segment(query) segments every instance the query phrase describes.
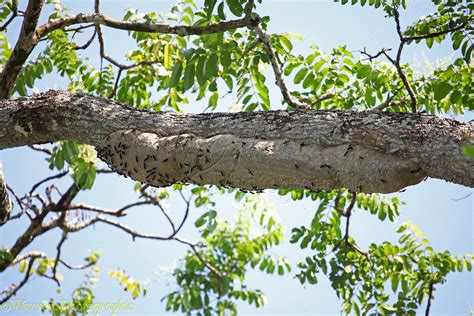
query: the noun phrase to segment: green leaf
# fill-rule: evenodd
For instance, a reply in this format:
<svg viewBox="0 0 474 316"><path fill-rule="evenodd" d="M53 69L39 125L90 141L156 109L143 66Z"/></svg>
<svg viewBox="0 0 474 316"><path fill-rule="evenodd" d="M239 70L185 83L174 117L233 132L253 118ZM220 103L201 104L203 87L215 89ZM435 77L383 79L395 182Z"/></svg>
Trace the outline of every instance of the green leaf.
<svg viewBox="0 0 474 316"><path fill-rule="evenodd" d="M232 13L236 16L241 16L243 13L243 7L239 0L225 0L225 1L229 8Z"/></svg>
<svg viewBox="0 0 474 316"><path fill-rule="evenodd" d="M390 277L391 281L391 287L393 292L396 293L397 289L398 289L399 281L399 277L397 273L392 273Z"/></svg>
<svg viewBox="0 0 474 316"><path fill-rule="evenodd" d="M279 40L282 45L286 50L288 52L290 52L293 48L293 46L290 40L285 36L281 35L280 37L279 35Z"/></svg>
<svg viewBox="0 0 474 316"><path fill-rule="evenodd" d="M12 255L9 250L5 248L1 248L0 251L0 263L5 262L10 262L14 260L13 256Z"/></svg>
<svg viewBox="0 0 474 316"><path fill-rule="evenodd" d="M379 309L381 309L381 311L388 312L392 313L397 311L397 309L387 304L383 303L384 304L379 305Z"/></svg>
<svg viewBox="0 0 474 316"><path fill-rule="evenodd" d="M439 101L445 98L449 93L452 89L452 86L448 83L444 82L440 82L436 84L435 84L433 88L435 101L436 100Z"/></svg>
<svg viewBox="0 0 474 316"><path fill-rule="evenodd" d="M184 74L184 83L183 90L186 91L190 89L194 84L195 74L195 63L189 63L186 67Z"/></svg>
<svg viewBox="0 0 474 316"><path fill-rule="evenodd" d="M217 0L205 0L204 5L206 12L206 13L208 17L211 16L217 2Z"/></svg>
<svg viewBox="0 0 474 316"><path fill-rule="evenodd" d="M176 87L178 84L181 77L182 71L182 63L179 61L174 64L172 72L170 79L169 87Z"/></svg>
<svg viewBox="0 0 474 316"><path fill-rule="evenodd" d="M308 69L304 67L303 68L299 70L295 76L294 81L295 84L297 84L301 83L306 76L308 72Z"/></svg>
<svg viewBox="0 0 474 316"><path fill-rule="evenodd" d="M212 94L212 95L209 99L209 106L211 109L215 109L217 105L219 97L219 95L217 91Z"/></svg>
<svg viewBox="0 0 474 316"><path fill-rule="evenodd" d="M163 63L164 67L168 70L170 70L172 66L172 48L170 44L169 43L165 45L164 50L164 59Z"/></svg>
<svg viewBox="0 0 474 316"><path fill-rule="evenodd" d="M366 78L370 75L371 71L371 67L367 65L359 65L359 66L357 70L357 77L360 79Z"/></svg>
<svg viewBox="0 0 474 316"><path fill-rule="evenodd" d="M196 78L200 86L204 86L206 83L208 79L206 76L205 72L206 60L205 56L200 56L196 67Z"/></svg>
<svg viewBox="0 0 474 316"><path fill-rule="evenodd" d="M231 66L232 61L231 57L231 53L229 51L225 50L221 52L220 59L221 63L224 68L229 68L227 67Z"/></svg>
<svg viewBox="0 0 474 316"><path fill-rule="evenodd" d="M221 2L218 6L218 15L221 20L225 20L226 18L225 12L224 9L224 2Z"/></svg>
<svg viewBox="0 0 474 316"><path fill-rule="evenodd" d="M218 57L217 53L214 53L210 55L209 58L206 63L205 71L205 75L207 79L209 79L217 76L218 74Z"/></svg>

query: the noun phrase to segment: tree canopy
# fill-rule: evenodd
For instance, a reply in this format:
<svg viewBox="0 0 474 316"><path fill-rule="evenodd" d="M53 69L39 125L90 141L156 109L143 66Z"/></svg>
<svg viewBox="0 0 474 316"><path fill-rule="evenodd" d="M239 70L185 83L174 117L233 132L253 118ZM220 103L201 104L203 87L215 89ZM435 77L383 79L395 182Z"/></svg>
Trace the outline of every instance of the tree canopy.
<svg viewBox="0 0 474 316"><path fill-rule="evenodd" d="M395 224L403 202L392 194L431 177L474 188L474 125L466 119L474 108L472 74L474 4L463 0L432 0L432 11L405 27L401 18L409 5L406 0L342 0L337 5L366 6L392 21L398 45L370 51L362 47L339 46L326 53L314 43L308 55L299 53L295 43L302 39L287 26L287 33L271 33L271 17L261 10L262 0L180 0L165 13L128 9L120 19L102 13L108 2L90 1L90 11L74 12L58 0L1 0L0 21L0 149L25 146L44 154L52 175L34 182L29 190L21 193L9 185L0 168L0 228L21 221L22 228L11 245L0 244L0 274L19 271L19 281L6 285L0 296L0 303L11 301L36 276L53 281L61 289L63 282L61 270L88 270L83 283L72 293L72 304L63 304L53 296L42 308L54 315L86 314L96 300L93 289L99 278L101 252L91 252L82 264L73 265L63 256L63 246L69 237L96 225L114 228L133 238L175 242L189 249L170 274L174 285L163 298L166 310L191 315L237 315L238 301L261 307L267 303L263 292L248 286L248 275L253 269L272 275L294 274L302 286L314 286L325 275L339 298L343 314L430 314L436 289L444 283L449 272L471 271L474 255L434 250L417 225L408 221L397 227L398 242L373 243L363 248L351 234L351 220L359 210ZM303 261L295 263L271 251L285 240L285 227L264 195L272 190L295 201L308 199L313 205L312 221L291 229L290 241L306 253ZM130 179L138 199L115 209L81 203L77 194L97 190L97 178L116 173ZM424 72L402 58L407 47L421 44L429 48L438 43L451 46L454 58ZM163 232L147 233L126 223L129 214L142 205L157 210L168 229ZM133 278L133 272L120 268L107 271L134 300L147 294L146 284ZM234 221L220 214L217 201L223 196L232 197L239 206ZM52 254L35 248L35 240L56 231L61 234ZM115 40L109 31L126 35L130 41L124 56L119 56L106 45ZM200 212L194 224L198 237L192 240L182 236L192 212ZM63 90L38 91L37 85L54 88L47 78L58 78L66 83ZM168 210L167 201L182 211L181 217ZM272 99L270 89L277 89L281 97ZM232 102L233 106L224 114L224 104ZM98 51L98 63L90 61Z"/></svg>

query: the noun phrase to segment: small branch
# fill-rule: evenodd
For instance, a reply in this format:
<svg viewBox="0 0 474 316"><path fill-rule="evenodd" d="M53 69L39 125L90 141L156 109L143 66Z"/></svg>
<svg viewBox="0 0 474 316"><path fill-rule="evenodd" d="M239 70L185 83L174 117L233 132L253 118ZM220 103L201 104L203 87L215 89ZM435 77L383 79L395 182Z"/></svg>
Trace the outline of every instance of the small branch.
<svg viewBox="0 0 474 316"><path fill-rule="evenodd" d="M270 63L274 73L276 86L278 86L282 94L285 101L292 107L296 109L307 109L308 105L301 102L291 95L289 89L284 81L282 72L274 50L270 41L269 37L258 24L255 29L260 39L264 46L266 52L270 60Z"/></svg>
<svg viewBox="0 0 474 316"><path fill-rule="evenodd" d="M17 203L19 207L23 210L24 208L23 206L24 204L17 194L15 192L10 186L6 185L7 191L8 189L13 196L14 196Z"/></svg>
<svg viewBox="0 0 474 316"><path fill-rule="evenodd" d="M19 289L20 289L28 282L33 264L36 259L36 257L31 257L30 259L26 270L23 279L18 285L14 284L11 286L10 290L5 291L6 294L4 298L0 299L0 304L2 304L6 302L17 293Z"/></svg>
<svg viewBox="0 0 474 316"><path fill-rule="evenodd" d="M19 256L10 264L15 265L24 260L30 258L47 258L46 254L38 251L32 251L25 254ZM62 259L59 258L59 262L65 267L70 270L82 270L87 268L93 265L93 263L88 262L84 264L80 265L72 265L68 263Z"/></svg>
<svg viewBox="0 0 474 316"><path fill-rule="evenodd" d="M121 75L123 70L123 68L119 68L114 84L113 88L109 95L107 97L108 99L112 99L116 94L120 80Z"/></svg>
<svg viewBox="0 0 474 316"><path fill-rule="evenodd" d="M226 277L228 276L234 271L238 264L238 263L237 259L233 264L229 269L229 270L224 273L223 276Z"/></svg>
<svg viewBox="0 0 474 316"><path fill-rule="evenodd" d="M96 169L96 173L99 174L111 174L115 173L115 171L108 169Z"/></svg>
<svg viewBox="0 0 474 316"><path fill-rule="evenodd" d="M460 198L454 198L450 199L453 201L457 201L455 202L463 200L469 197L474 193L472 192L471 192L466 195Z"/></svg>
<svg viewBox="0 0 474 316"><path fill-rule="evenodd" d="M0 27L0 32L1 32L5 31L7 27L8 27L11 22L13 22L14 19L19 16L18 12L13 12L12 14L6 22L1 26Z"/></svg>
<svg viewBox="0 0 474 316"><path fill-rule="evenodd" d="M433 281L430 281L429 286L428 300L426 309L425 314L425 316L429 316L431 307L432 299L433 299L434 283Z"/></svg>
<svg viewBox="0 0 474 316"><path fill-rule="evenodd" d="M371 54L367 52L366 47L363 47L365 48L361 51L359 51L361 54L367 56L367 58L365 58L371 62L375 59L376 59L385 53L391 51L391 49L389 48L382 48L379 52L374 55Z"/></svg>
<svg viewBox="0 0 474 316"><path fill-rule="evenodd" d="M357 196L357 193L355 192L352 193L352 198L350 204L345 211L340 209L339 205L339 201L341 196L341 192L336 195L334 208L341 216L346 217L350 217L351 215L352 210L355 204Z"/></svg>
<svg viewBox="0 0 474 316"><path fill-rule="evenodd" d="M393 100L393 97L395 96L392 96L389 101L389 98L387 98L387 101L375 108L374 109L374 110L383 111L389 107L392 106L397 106L404 105L407 103L407 99Z"/></svg>
<svg viewBox="0 0 474 316"><path fill-rule="evenodd" d="M55 179L59 179L63 177L67 174L68 174L68 172L67 170L46 178L33 185L28 194L28 195L32 195L32 194L38 187L47 182Z"/></svg>
<svg viewBox="0 0 474 316"><path fill-rule="evenodd" d="M149 66L155 63L158 63L158 61L144 61L128 65L123 64L117 61L113 58L109 56L105 53L105 43L100 25L95 25L94 37L96 33L99 44L99 53L101 58L104 59L114 66L118 68L118 72L115 80L114 85L111 91L107 97L108 99L112 99L116 94L122 73L125 70L129 70L143 65L147 65ZM96 13L99 13L99 3L98 0L95 4Z"/></svg>
<svg viewBox="0 0 474 316"><path fill-rule="evenodd" d="M28 146L30 149L40 152L42 152L48 155L52 155L52 151L50 149L43 147L42 147L38 145L32 145Z"/></svg>
<svg viewBox="0 0 474 316"><path fill-rule="evenodd" d="M204 259L196 248L196 246L194 245L190 245L190 247L198 259L202 262L204 266L210 270L210 271L216 275L218 279L221 279L225 277L225 275L212 265L205 260Z"/></svg>
<svg viewBox="0 0 474 316"><path fill-rule="evenodd" d="M83 30L90 28L95 27L95 24L91 23L93 24L82 25L75 28L68 29L64 29L65 32L73 32L72 38L73 37L74 37L76 33L82 33Z"/></svg>
<svg viewBox="0 0 474 316"><path fill-rule="evenodd" d="M397 52L397 56L395 60L389 55L384 51L382 52L387 59L394 65L401 80L404 86L408 93L411 100L411 109L413 113L417 113L417 102L415 93L412 88L400 64L400 62L402 51L404 46L404 42L401 42L400 44Z"/></svg>
<svg viewBox="0 0 474 316"><path fill-rule="evenodd" d="M0 74L0 99L7 99L10 95L16 80L23 66L32 50L38 42L39 38L37 38L35 30L44 4L44 0L29 0L27 8L24 17L20 33L15 45L10 56L4 66L3 70Z"/></svg>
<svg viewBox="0 0 474 316"><path fill-rule="evenodd" d="M399 11L396 9L393 10L394 16L394 17L396 24L396 30L398 35L401 42L405 42L406 41L403 33L401 30L401 26L400 17Z"/></svg>
<svg viewBox="0 0 474 316"><path fill-rule="evenodd" d="M146 190L147 186L140 188L140 192L142 196L152 204L158 207L163 215L164 215L166 219L170 225L172 229L172 234L170 238L174 237L177 233L177 231L174 223L170 217L167 212L161 204L158 198L147 193Z"/></svg>
<svg viewBox="0 0 474 316"><path fill-rule="evenodd" d="M53 280L57 283L58 286L60 286L60 282L58 278L57 277L57 268L58 264L60 261L62 245L66 240L68 236L67 232L65 231L63 231L61 238L56 248L57 250L57 252L54 265L52 271L52 276Z"/></svg>
<svg viewBox="0 0 474 316"><path fill-rule="evenodd" d="M251 17L254 6L254 0L248 0L247 4L246 5L244 10L245 14L245 16L249 18Z"/></svg>
<svg viewBox="0 0 474 316"><path fill-rule="evenodd" d="M179 191L179 193L186 205L185 213L181 222L176 230L176 235L181 230L185 223L189 214L190 206L190 201L192 196L191 196L187 199L186 199L181 191Z"/></svg>
<svg viewBox="0 0 474 316"><path fill-rule="evenodd" d="M400 64L401 56L405 42L406 42L404 38L402 33L399 33L400 39L401 39L399 47L397 51L397 55L395 59L394 59L387 53L392 50L387 48L382 48L379 52L374 55L367 52L365 47L360 53L366 56L369 61L371 62L375 59L383 55L394 65L401 80L404 86L408 93L411 100L411 109L415 114L417 111L417 102L415 93L412 88ZM400 27L399 22L400 24L399 18L396 17L399 15L395 15L397 23L397 32L399 32ZM382 104L382 110L390 105L390 101Z"/></svg>
<svg viewBox="0 0 474 316"><path fill-rule="evenodd" d="M126 215L125 211L130 208L143 205L147 205L151 204L151 202L145 201L138 201L140 202L131 203L120 208L121 209L114 210L110 210L98 207L92 206L86 204L82 204L72 205L68 208L71 210L80 210L91 211L102 214L115 216L120 217L122 217Z"/></svg>
<svg viewBox="0 0 474 316"><path fill-rule="evenodd" d="M86 43L80 46L76 45L76 46L72 48L75 50L83 50L88 48L95 38L97 34L97 30L94 30L94 31L92 35Z"/></svg>
<svg viewBox="0 0 474 316"><path fill-rule="evenodd" d="M98 215L83 222L79 224L71 223L66 223L65 228L68 232L76 232L83 229L88 227L96 223L100 222L116 227L132 236L133 240L138 237L138 238L158 240L167 240L174 239L167 236L163 236L151 234L146 234L138 232L130 227L124 224L115 221L105 217Z"/></svg>
<svg viewBox="0 0 474 316"><path fill-rule="evenodd" d="M440 36L460 30L461 30L468 26L471 21L474 18L471 16L466 22L453 27L448 27L447 29L434 32L420 35L408 36L404 36L404 40L407 42L420 40L425 39L434 38Z"/></svg>
<svg viewBox="0 0 474 316"><path fill-rule="evenodd" d="M332 98L336 96L336 94L332 93L328 93L321 96L312 102L311 105L312 107L324 101Z"/></svg>
<svg viewBox="0 0 474 316"><path fill-rule="evenodd" d="M8 26L16 17L21 16L22 16L22 14L18 12L18 0L13 0L11 5L12 13L12 14L6 22L1 26L0 27L0 32L1 32L5 31Z"/></svg>

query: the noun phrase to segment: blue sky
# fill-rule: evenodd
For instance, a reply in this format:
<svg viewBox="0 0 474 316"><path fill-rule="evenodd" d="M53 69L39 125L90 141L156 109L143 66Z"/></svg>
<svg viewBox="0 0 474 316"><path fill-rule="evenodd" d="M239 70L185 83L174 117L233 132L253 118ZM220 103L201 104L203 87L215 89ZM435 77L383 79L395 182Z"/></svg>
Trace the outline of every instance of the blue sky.
<svg viewBox="0 0 474 316"><path fill-rule="evenodd" d="M132 241L129 236L108 227L98 226L71 236L66 242L63 254L68 261L80 263L89 250L101 249L103 253L101 280L95 293L97 302L116 302L120 300L131 300L106 273L108 269L123 268L138 280L149 280L147 296L134 301L136 311L125 315L164 315L164 305L159 301L170 289L166 273L187 249L183 246L173 242ZM303 36L304 41L295 45L302 54L315 42L325 51L344 43L350 51L366 48L370 51L377 51L383 47L395 47L397 38L393 21L384 18L383 11L371 8L338 4L328 0L302 1L265 0L257 12L271 17L270 30L274 32L294 32ZM460 199L472 193L471 189L437 180L428 180L395 195L405 202L399 222L410 220L419 225L436 250L448 249L454 254L474 253L473 244L473 195ZM322 277L318 285L302 287L292 274L282 277L270 277L253 271L248 275L249 285L264 291L268 298L268 305L259 311L242 303L240 311L244 315L261 315L278 313L282 315L338 315L340 304L326 279ZM43 155L24 148L1 150L0 155L8 182L19 193L25 192L36 181L51 174ZM474 308L473 273L454 273L448 277L448 281L436 291L432 315L466 315L468 310ZM132 189L134 182L115 175L107 175L99 178L93 191L81 192L78 200L109 208L118 207L137 198ZM351 231L355 239L365 246L371 242L396 241L395 225L379 221L363 212L356 212L351 222ZM269 191L264 194L270 199L289 232L292 227L308 224L316 206L308 201L294 202ZM121 17L125 9L132 6L144 11L156 10L162 12L171 7L173 1L122 1L102 0L102 11L114 17ZM156 211L150 208L139 208L125 222L141 231L162 232L166 227ZM52 296L57 297L55 285L50 281L35 279L19 293L16 299L32 302L40 302ZM422 44L407 48L404 57L405 61L422 63L424 55L431 61L453 55L449 45L435 45L430 51ZM118 56L129 48L120 32L106 30L107 54ZM430 1L412 1L408 11L402 14L402 24L406 26L417 18L430 12ZM24 230L27 222L20 220L0 228L0 244L11 245L17 235ZM60 236L56 231L38 239L29 250L39 249L53 255ZM67 299L72 291L82 280L83 272L65 273L62 298ZM288 256L293 266L306 254L287 242L274 252ZM236 210L233 198L219 198L219 215L232 219ZM63 1L77 12L92 12L92 1ZM201 210L194 210L183 234L190 239L198 237L192 223L200 214ZM65 83L53 76L38 85L39 90L64 87ZM18 274L10 271L0 276L1 287L18 280ZM180 215L184 207L175 196L168 202L172 214ZM97 63L97 47L92 47L89 52L92 63ZM276 89L271 87L272 99L276 104L281 98ZM185 110L196 112L203 108L191 102ZM59 183L70 183L70 178Z"/></svg>

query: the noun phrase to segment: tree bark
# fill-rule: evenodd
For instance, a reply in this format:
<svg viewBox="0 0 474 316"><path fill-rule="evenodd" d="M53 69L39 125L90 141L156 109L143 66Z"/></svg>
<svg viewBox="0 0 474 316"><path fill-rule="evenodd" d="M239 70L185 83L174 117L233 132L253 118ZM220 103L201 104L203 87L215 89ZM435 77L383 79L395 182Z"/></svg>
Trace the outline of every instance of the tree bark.
<svg viewBox="0 0 474 316"><path fill-rule="evenodd" d="M274 111L247 113L177 114L141 111L112 101L79 93L50 91L28 97L0 101L0 149L63 140L72 140L95 146L100 158L121 174L155 186L165 186L178 181L203 185L208 184L237 187L248 190L290 188L326 190L344 187L353 191L390 193L420 182L427 176L474 187L474 161L461 155L461 146L474 143L474 125L426 115L369 111Z"/></svg>
<svg viewBox="0 0 474 316"><path fill-rule="evenodd" d="M2 165L1 160L0 163L0 226L1 226L6 222L8 221L10 217L10 213L13 207L13 205L9 197L7 190L6 183L4 177Z"/></svg>

